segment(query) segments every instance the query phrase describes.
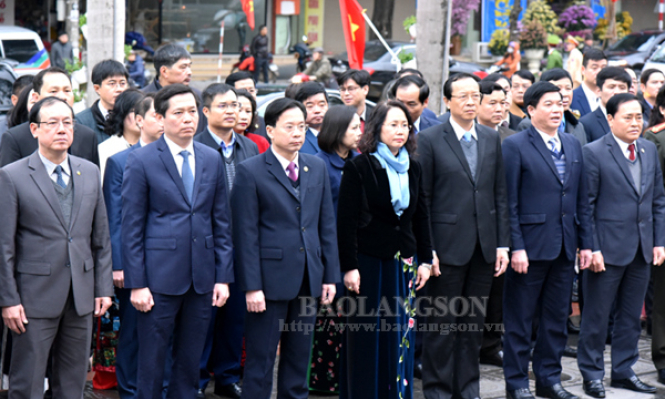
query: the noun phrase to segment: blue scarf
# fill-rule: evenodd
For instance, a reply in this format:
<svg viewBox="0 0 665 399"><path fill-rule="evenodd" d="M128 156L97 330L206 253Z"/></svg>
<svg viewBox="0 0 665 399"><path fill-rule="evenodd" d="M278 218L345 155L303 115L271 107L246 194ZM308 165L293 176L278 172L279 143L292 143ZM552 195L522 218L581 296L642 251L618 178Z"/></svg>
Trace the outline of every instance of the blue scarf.
<svg viewBox="0 0 665 399"><path fill-rule="evenodd" d="M404 147L400 149L397 157L394 156L386 144L382 142L378 144L377 151L370 154L378 160L382 168L386 170L390 186L391 200L394 210L397 216L401 216L404 210L409 206L410 198L409 182L408 173L410 162L408 153Z"/></svg>

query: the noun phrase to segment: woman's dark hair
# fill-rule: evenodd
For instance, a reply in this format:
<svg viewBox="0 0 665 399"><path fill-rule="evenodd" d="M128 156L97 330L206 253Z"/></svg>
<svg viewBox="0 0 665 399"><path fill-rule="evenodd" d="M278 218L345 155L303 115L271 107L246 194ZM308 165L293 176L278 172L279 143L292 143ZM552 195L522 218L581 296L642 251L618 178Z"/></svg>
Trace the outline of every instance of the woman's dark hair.
<svg viewBox="0 0 665 399"><path fill-rule="evenodd" d="M405 105L399 101L393 100L379 103L373 110L370 115L366 124L359 146L360 152L370 154L377 151L378 145L380 142L381 131L389 110L394 108L398 108L403 111L407 119L410 128L408 138L405 147L409 154L414 154L416 149L416 145L412 119Z"/></svg>
<svg viewBox="0 0 665 399"><path fill-rule="evenodd" d="M7 117L7 124L9 128L19 125L28 121L29 113L27 107L28 102L32 88L32 86L30 85L23 88L18 97L16 105L11 108L8 112Z"/></svg>
<svg viewBox="0 0 665 399"><path fill-rule="evenodd" d="M655 104L651 113L647 128L655 126L665 122L665 115L661 114L660 107L665 108L665 85L659 89L657 96Z"/></svg>
<svg viewBox="0 0 665 399"><path fill-rule="evenodd" d="M110 136L115 135L122 137L124 129L124 120L131 112L135 112L136 105L144 98L144 94L137 89L128 89L122 93L117 97L113 108L109 113L105 126L104 132Z"/></svg>
<svg viewBox="0 0 665 399"><path fill-rule="evenodd" d="M336 105L329 108L324 118L320 132L318 136L318 143L320 150L331 155L341 147L345 135L353 118L356 113L355 107L340 105Z"/></svg>
<svg viewBox="0 0 665 399"><path fill-rule="evenodd" d="M145 118L145 116L152 106L154 101L155 93L144 93L144 97L140 101L136 103L135 108L135 114L141 116Z"/></svg>
<svg viewBox="0 0 665 399"><path fill-rule="evenodd" d="M250 130L249 129L257 124L257 105L255 100L252 94L248 91L244 89L240 89L236 91L238 97L238 101L241 97L248 99L251 105L252 109L252 118L248 126L247 130Z"/></svg>

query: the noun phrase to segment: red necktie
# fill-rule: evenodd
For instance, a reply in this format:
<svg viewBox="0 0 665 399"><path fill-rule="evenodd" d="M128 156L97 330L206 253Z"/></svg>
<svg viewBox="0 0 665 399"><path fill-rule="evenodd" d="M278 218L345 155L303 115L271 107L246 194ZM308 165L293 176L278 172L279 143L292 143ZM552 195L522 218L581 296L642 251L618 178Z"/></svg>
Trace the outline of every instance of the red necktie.
<svg viewBox="0 0 665 399"><path fill-rule="evenodd" d="M364 133L365 122L362 118L361 121L361 126L360 124L361 133Z"/></svg>
<svg viewBox="0 0 665 399"><path fill-rule="evenodd" d="M635 153L635 144L630 144L628 147L629 152L630 152L629 159L632 163L633 162L636 160Z"/></svg>

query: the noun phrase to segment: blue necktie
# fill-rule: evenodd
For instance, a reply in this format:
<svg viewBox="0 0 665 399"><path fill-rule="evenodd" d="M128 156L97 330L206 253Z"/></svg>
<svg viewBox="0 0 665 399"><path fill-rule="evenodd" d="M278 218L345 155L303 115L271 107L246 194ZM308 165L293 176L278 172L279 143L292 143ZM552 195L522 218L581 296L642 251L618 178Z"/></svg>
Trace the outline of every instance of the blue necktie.
<svg viewBox="0 0 665 399"><path fill-rule="evenodd" d="M565 129L566 123L565 118L563 118L561 123L559 127L558 128L558 132L561 133L565 133Z"/></svg>
<svg viewBox="0 0 665 399"><path fill-rule="evenodd" d="M62 174L63 173L63 169L61 165L57 165L55 168L54 173L58 174L57 175L57 180L56 182L59 186L63 188L63 189L67 187L67 186L64 181Z"/></svg>
<svg viewBox="0 0 665 399"><path fill-rule="evenodd" d="M548 143L550 144L550 151L553 156L557 159L560 159L561 156L560 151L557 150L556 145L556 141L553 137L552 139L550 139Z"/></svg>
<svg viewBox="0 0 665 399"><path fill-rule="evenodd" d="M463 136L463 140L467 142L467 143L471 142L472 138L472 136L470 132L465 132Z"/></svg>
<svg viewBox="0 0 665 399"><path fill-rule="evenodd" d="M194 183L194 177L190 166L188 160L190 153L186 150L179 153L183 158L182 173L182 178L186 193L190 202L191 202L192 198L193 189Z"/></svg>

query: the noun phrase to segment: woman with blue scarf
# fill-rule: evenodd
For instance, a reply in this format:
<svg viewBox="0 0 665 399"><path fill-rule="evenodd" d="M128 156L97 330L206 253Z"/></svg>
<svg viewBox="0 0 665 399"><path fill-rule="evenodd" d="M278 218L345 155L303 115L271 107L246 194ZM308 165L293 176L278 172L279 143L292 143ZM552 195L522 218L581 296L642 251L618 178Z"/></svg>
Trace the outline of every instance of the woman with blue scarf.
<svg viewBox="0 0 665 399"><path fill-rule="evenodd" d="M432 256L428 212L421 191L421 168L410 156L416 150L412 124L407 108L401 102L389 101L377 106L370 116L359 146L361 153L345 164L339 193L338 214L338 239L341 268L349 297L345 298L343 311L347 317L345 330L344 357L340 379L340 399L413 399L413 362L415 342L414 307L415 292L424 286L430 275ZM416 255L422 263L418 267L413 260Z"/></svg>

